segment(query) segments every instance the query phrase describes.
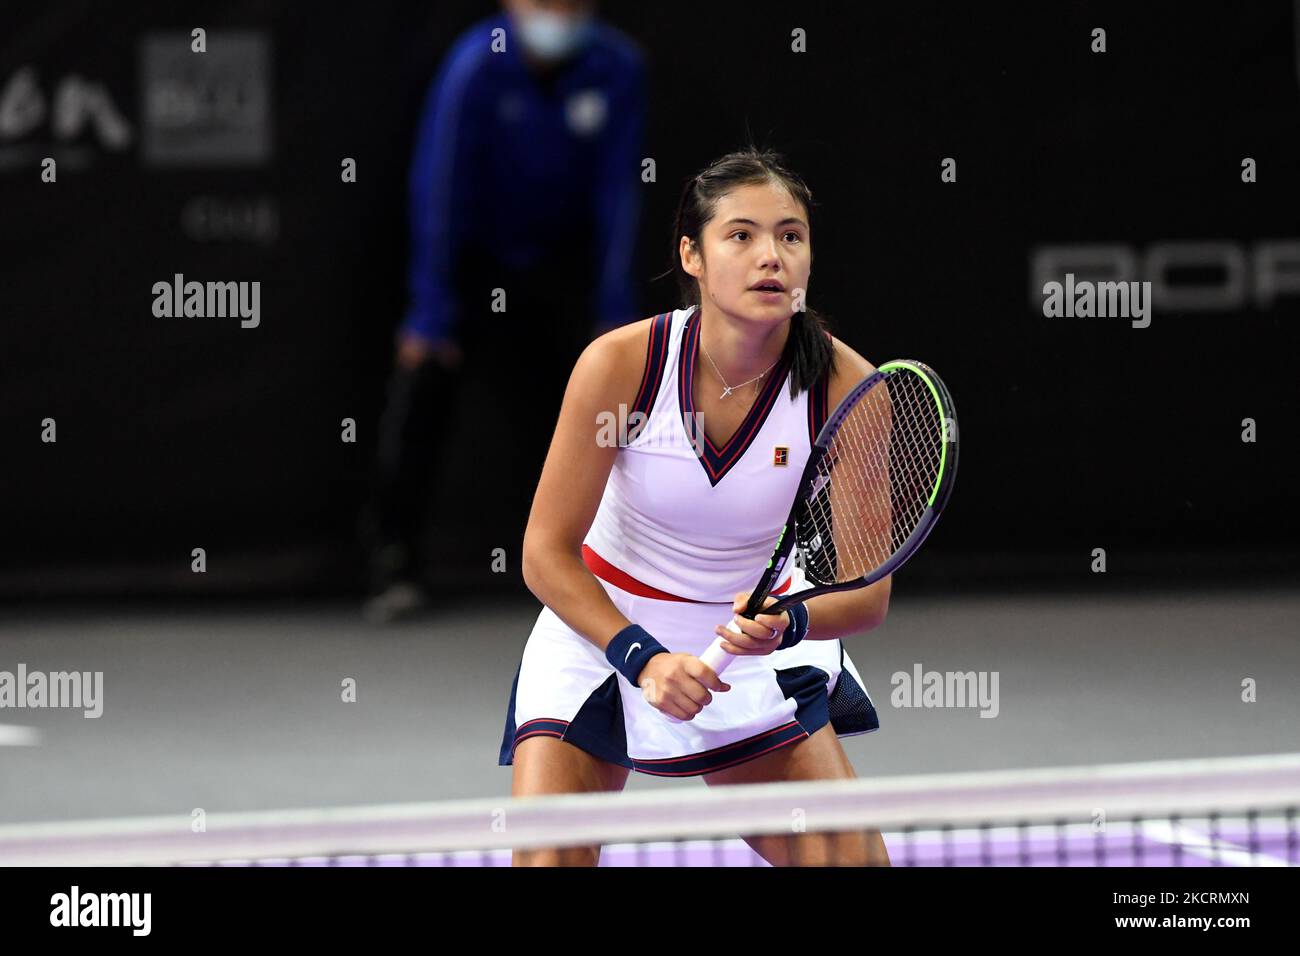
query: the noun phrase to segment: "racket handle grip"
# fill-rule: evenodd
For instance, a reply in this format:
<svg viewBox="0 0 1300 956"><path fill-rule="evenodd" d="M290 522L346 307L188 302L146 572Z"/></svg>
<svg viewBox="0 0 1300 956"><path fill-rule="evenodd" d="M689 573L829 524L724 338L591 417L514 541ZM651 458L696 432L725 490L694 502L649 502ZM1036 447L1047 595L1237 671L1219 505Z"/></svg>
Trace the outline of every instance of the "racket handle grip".
<svg viewBox="0 0 1300 956"><path fill-rule="evenodd" d="M723 637L718 637L698 658L720 676L735 659L733 655L729 654L722 649ZM743 633L733 620L728 622L727 629L737 634Z"/></svg>
<svg viewBox="0 0 1300 956"><path fill-rule="evenodd" d="M700 655L699 659L713 670L720 677L735 657L722 650L723 638L719 637ZM727 629L737 634L743 633L733 620L728 622ZM676 725L685 722L668 714L662 714L668 721Z"/></svg>

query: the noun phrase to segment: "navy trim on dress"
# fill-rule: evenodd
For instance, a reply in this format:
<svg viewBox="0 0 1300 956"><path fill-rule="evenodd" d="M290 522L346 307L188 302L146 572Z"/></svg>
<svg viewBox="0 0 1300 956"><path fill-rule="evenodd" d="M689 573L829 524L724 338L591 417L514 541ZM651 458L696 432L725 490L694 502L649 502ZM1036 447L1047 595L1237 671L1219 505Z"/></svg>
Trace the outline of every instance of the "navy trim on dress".
<svg viewBox="0 0 1300 956"><path fill-rule="evenodd" d="M829 416L828 400L830 374L829 369L810 390L807 404L809 421L809 434L810 446L814 444Z"/></svg>
<svg viewBox="0 0 1300 956"><path fill-rule="evenodd" d="M626 732L617 673L611 673L609 677L597 690L592 693L567 728L563 739L606 761L631 769L633 763L627 756Z"/></svg>
<svg viewBox="0 0 1300 956"><path fill-rule="evenodd" d="M789 369L788 355L784 352L767 378L757 398L739 427L719 450L700 427L702 440L694 444L705 452L699 459L711 484L715 486L743 455L751 444L767 417L785 383ZM688 429L698 428L693 401L693 377L701 330L700 311L699 307L687 318L679 354L678 384L679 408Z"/></svg>
<svg viewBox="0 0 1300 956"><path fill-rule="evenodd" d="M515 719L517 686L522 667L522 659L513 680L508 703L505 727L501 749L499 755L499 765L504 766L512 763L516 731Z"/></svg>
<svg viewBox="0 0 1300 956"><path fill-rule="evenodd" d="M669 344L673 312L659 314L653 319L648 339L646 360L641 383L636 398L628 415L628 421L632 421L632 414L639 411L644 416L635 426L629 426L624 444L630 444L648 421L661 385Z"/></svg>
<svg viewBox="0 0 1300 956"><path fill-rule="evenodd" d="M516 693L522 660L512 686L503 738L498 762L500 766L513 765L514 750L519 743L534 736L550 736L574 744L600 759L632 769L632 763L626 755L626 734L618 685L618 676L615 672L596 690L591 693L572 721L550 718L533 719L520 727L515 726Z"/></svg>
<svg viewBox="0 0 1300 956"><path fill-rule="evenodd" d="M831 693L827 703L830 719L837 736L848 736L877 731L880 727L878 713L865 690L844 665L845 651L841 643L841 668L836 687Z"/></svg>
<svg viewBox="0 0 1300 956"><path fill-rule="evenodd" d="M808 737L810 732L796 719L778 727L750 738L704 752L680 757L651 760L633 760L633 769L650 775L672 777L701 775L734 766Z"/></svg>

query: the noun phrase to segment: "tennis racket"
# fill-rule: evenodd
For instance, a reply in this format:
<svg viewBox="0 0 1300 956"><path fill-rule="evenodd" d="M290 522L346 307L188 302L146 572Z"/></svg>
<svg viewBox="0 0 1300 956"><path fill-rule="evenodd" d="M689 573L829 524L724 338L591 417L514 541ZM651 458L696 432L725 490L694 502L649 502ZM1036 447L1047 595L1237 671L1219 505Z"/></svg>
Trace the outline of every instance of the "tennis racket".
<svg viewBox="0 0 1300 956"><path fill-rule="evenodd" d="M822 594L865 587L894 572L918 550L934 526L951 492L956 474L958 445L955 408L945 386L934 371L918 361L900 360L885 363L850 390L820 431L805 467L794 502L771 557L742 614L752 619L759 613L774 614ZM801 552L804 575L813 586L763 607L796 544ZM720 636L699 658L720 675L735 658L723 650ZM728 629L741 633L733 620Z"/></svg>

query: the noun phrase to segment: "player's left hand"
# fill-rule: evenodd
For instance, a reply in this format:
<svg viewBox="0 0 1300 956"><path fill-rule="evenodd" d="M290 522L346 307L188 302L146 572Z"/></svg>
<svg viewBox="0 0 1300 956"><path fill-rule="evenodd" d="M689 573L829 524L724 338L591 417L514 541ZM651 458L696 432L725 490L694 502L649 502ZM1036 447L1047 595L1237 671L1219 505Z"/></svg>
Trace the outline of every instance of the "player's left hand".
<svg viewBox="0 0 1300 956"><path fill-rule="evenodd" d="M760 656L769 654L776 650L790 621L789 615L784 612L774 615L760 613L752 620L742 615L748 603L750 592L743 592L736 595L733 603L734 621L743 633L737 634L724 624L715 626L715 634L725 639L721 649L734 656ZM777 602L777 598L769 596L764 603L765 608Z"/></svg>

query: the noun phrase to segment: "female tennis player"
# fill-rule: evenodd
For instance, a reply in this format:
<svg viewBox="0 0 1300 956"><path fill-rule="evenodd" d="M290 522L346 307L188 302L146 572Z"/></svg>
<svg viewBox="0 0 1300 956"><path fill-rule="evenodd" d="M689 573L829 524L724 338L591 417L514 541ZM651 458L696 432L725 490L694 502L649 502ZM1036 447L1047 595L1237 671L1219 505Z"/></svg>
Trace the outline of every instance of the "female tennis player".
<svg viewBox="0 0 1300 956"><path fill-rule="evenodd" d="M890 578L859 590L822 595L779 615L740 616L787 516L812 445L828 414L874 367L827 331L821 318L803 306L811 267L810 190L775 153L752 149L724 156L686 183L676 216L674 266L686 306L609 332L591 343L575 364L531 509L523 546L524 581L544 606L527 641L512 690L499 763L513 766L514 796L622 790L630 770L670 777L703 776L708 785L843 779L856 775L837 737L877 730L877 713L839 639L877 627L887 615ZM746 838L752 848L772 864L889 864L879 832ZM600 847L515 852L515 865L595 865ZM727 637L726 651L738 657L721 678L698 658L717 636ZM797 592L808 584L792 561L773 595ZM733 616L742 634L726 629Z"/></svg>

